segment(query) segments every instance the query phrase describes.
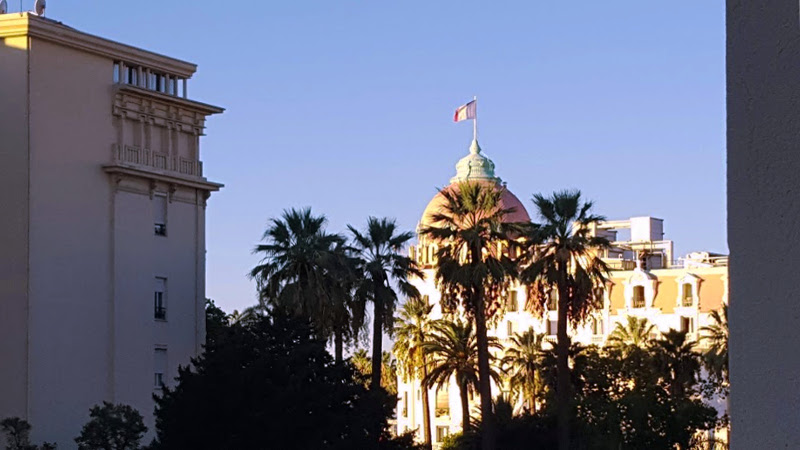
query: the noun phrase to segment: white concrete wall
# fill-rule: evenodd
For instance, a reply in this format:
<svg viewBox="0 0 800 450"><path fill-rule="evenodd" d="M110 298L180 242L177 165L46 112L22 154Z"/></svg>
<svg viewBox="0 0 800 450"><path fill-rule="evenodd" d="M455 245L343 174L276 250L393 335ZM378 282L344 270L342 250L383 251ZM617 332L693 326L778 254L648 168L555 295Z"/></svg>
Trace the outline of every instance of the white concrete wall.
<svg viewBox="0 0 800 450"><path fill-rule="evenodd" d="M732 438L732 449L755 449L800 448L800 356L796 350L800 338L800 278L797 273L800 262L800 152L798 148L800 124L800 18L797 0L778 0L767 2L727 0L728 238L731 254L730 275L731 291L730 325L731 329L730 347Z"/></svg>

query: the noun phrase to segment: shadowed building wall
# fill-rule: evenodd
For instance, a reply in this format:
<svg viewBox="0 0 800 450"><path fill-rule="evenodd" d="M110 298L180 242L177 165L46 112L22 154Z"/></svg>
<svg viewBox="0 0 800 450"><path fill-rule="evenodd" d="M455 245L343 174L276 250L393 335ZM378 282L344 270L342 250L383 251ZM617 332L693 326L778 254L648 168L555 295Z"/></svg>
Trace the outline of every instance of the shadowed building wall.
<svg viewBox="0 0 800 450"><path fill-rule="evenodd" d="M730 275L731 298L730 321L731 332L730 345L732 444L734 449L800 448L800 357L797 347L800 342L800 275L800 148L800 19L797 0L778 0L767 2L728 0L727 4L728 232L731 256Z"/></svg>

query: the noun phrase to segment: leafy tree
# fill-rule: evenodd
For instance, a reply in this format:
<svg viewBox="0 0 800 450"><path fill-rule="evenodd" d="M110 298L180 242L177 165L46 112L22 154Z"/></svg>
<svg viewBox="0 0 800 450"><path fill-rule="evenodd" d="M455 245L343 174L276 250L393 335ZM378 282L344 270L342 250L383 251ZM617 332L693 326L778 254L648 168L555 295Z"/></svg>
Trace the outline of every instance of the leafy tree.
<svg viewBox="0 0 800 450"><path fill-rule="evenodd" d="M90 420L83 427L80 436L75 439L80 450L136 450L140 448L140 442L147 429L143 421L141 414L129 405L115 404L103 402L102 406L96 405L90 409Z"/></svg>
<svg viewBox="0 0 800 450"><path fill-rule="evenodd" d="M557 389L559 448L565 450L570 448L570 435L569 428L571 396L570 376L568 363L570 340L567 329L569 323L576 325L583 322L591 312L602 305L604 289L608 272L606 264L597 256L599 251L609 247L609 243L605 238L594 236L592 230L605 218L592 213L593 202L583 201L579 191L560 191L547 198L537 193L532 199L543 222L529 233L521 277L528 286L528 308L536 312L544 310L548 294L553 288L557 293L557 370L558 378Z"/></svg>
<svg viewBox="0 0 800 450"><path fill-rule="evenodd" d="M392 413L395 401L382 390L369 390L357 381L353 367L345 362L337 365L326 350L325 343L306 321L284 315L272 315L251 324L231 326L224 339L194 360L192 366L180 368L177 387L164 389L163 396L156 398L156 421L157 439L153 445L154 449L241 450L270 448L293 449L336 449L373 448L390 449L408 448L401 441L390 439L387 420Z"/></svg>
<svg viewBox="0 0 800 450"><path fill-rule="evenodd" d="M478 350L477 337L474 333L472 324L459 321L436 320L432 325L432 332L423 344L423 351L431 357L429 374L421 381L425 389L430 389L434 386L440 389L446 386L453 376L459 389L462 411L462 429L469 432L470 426L468 396L479 388ZM491 348L500 349L500 345L494 337L488 337L488 343ZM490 369L490 376L496 383L500 383L500 376L494 369ZM490 363L496 363L496 358L490 354Z"/></svg>
<svg viewBox="0 0 800 450"><path fill-rule="evenodd" d="M260 295L260 310L281 310L293 315L311 320L321 338L334 338L336 362L342 361L343 343L354 327L347 280L351 274L342 235L326 233L325 226L327 219L323 216L314 216L309 207L301 210L291 209L284 212L281 218L272 220L262 239L266 242L257 246L253 252L262 256L260 263L250 271L250 276L256 280ZM355 324L355 328L359 328L360 324Z"/></svg>
<svg viewBox="0 0 800 450"><path fill-rule="evenodd" d="M707 342L708 347L703 356L705 364L711 374L722 386L726 387L729 383L728 370L728 304L723 304L721 311L718 310L712 311L710 315L712 320L711 325L703 327L699 330L702 334L701 341Z"/></svg>
<svg viewBox="0 0 800 450"><path fill-rule="evenodd" d="M397 392L397 378L398 374L397 367L397 362L393 357L391 353L384 351L382 356L381 386L390 396L396 396ZM370 385L372 370L372 361L365 349L358 349L350 359L350 361L357 373L359 379L366 388Z"/></svg>
<svg viewBox="0 0 800 450"><path fill-rule="evenodd" d="M373 306L372 343L372 369L371 388L379 389L382 378L382 335L384 331L391 334L393 330L393 318L398 296L394 286L404 295L409 298L419 297L419 291L408 281L410 277L424 278L424 275L413 260L401 254L402 249L412 239L413 234L409 232L398 233L396 222L385 218L368 217L366 230L362 232L348 225L353 238L353 245L359 259L358 268L359 274L355 283L356 316L363 317L366 303L371 302Z"/></svg>
<svg viewBox="0 0 800 450"><path fill-rule="evenodd" d="M529 411L536 413L536 405L542 389L541 370L545 352L543 348L544 334L536 334L533 329L529 329L523 333L513 335L501 363L509 377L511 388L519 392L524 400Z"/></svg>
<svg viewBox="0 0 800 450"><path fill-rule="evenodd" d="M522 231L522 225L505 222L506 217L515 210L504 207L501 201L504 190L502 186L478 182L463 182L439 191L444 200L440 210L431 216L431 225L422 229L420 233L441 244L437 252L436 282L442 294L442 304L444 308L452 311L460 304L470 319L474 319L478 353L479 389L481 400L481 414L485 429L482 439L484 449L494 449L496 438L493 426L489 342L486 325L500 308L503 293L507 292L516 275L515 263L499 248L501 244L514 245L512 238Z"/></svg>
<svg viewBox="0 0 800 450"><path fill-rule="evenodd" d="M32 427L27 421L17 417L12 417L0 420L0 429L6 438L6 450L55 450L57 446L53 443L44 443L40 446L30 444L30 434Z"/></svg>
<svg viewBox="0 0 800 450"><path fill-rule="evenodd" d="M425 379L428 375L428 357L423 348L424 343L432 331L432 323L429 317L433 307L421 298L409 298L400 310L394 332L396 338L393 348L393 352L398 359L400 372L406 381L414 378ZM426 388L422 397L423 419L423 435L426 448L431 448L432 441L429 396Z"/></svg>
<svg viewBox="0 0 800 450"><path fill-rule="evenodd" d="M647 348L651 343L651 334L657 330L654 324L650 323L646 318L638 318L634 316L628 316L626 324L617 323L615 328L610 334L608 338L608 346L621 349L629 352L632 347L643 349Z"/></svg>

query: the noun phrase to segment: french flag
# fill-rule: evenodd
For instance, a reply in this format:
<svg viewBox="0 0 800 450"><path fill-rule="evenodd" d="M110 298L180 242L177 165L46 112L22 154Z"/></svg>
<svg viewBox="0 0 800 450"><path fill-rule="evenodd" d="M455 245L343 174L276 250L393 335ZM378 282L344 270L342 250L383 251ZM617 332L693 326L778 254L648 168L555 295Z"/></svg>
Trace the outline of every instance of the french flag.
<svg viewBox="0 0 800 450"><path fill-rule="evenodd" d="M476 119L476 105L477 107L476 99L468 103L457 108L455 112L454 118L454 122L464 121L462 120Z"/></svg>

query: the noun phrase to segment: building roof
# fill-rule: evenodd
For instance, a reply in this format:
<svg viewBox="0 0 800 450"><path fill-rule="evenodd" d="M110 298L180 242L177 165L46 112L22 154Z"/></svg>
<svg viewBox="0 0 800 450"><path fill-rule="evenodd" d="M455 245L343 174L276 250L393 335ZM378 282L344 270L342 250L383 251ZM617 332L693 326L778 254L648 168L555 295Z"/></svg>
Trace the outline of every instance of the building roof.
<svg viewBox="0 0 800 450"><path fill-rule="evenodd" d="M501 195L500 206L505 209L515 209L505 217L505 222L530 222L530 216L522 203L505 185L499 177L495 176L495 165L488 157L483 154L477 140L473 140L470 146L469 154L461 159L456 165L456 175L450 180L450 184L442 190L456 189L459 182L474 181L490 184L503 191ZM422 215L419 226L423 227L432 225L432 216L441 209L445 202L445 198L440 192L429 202Z"/></svg>

